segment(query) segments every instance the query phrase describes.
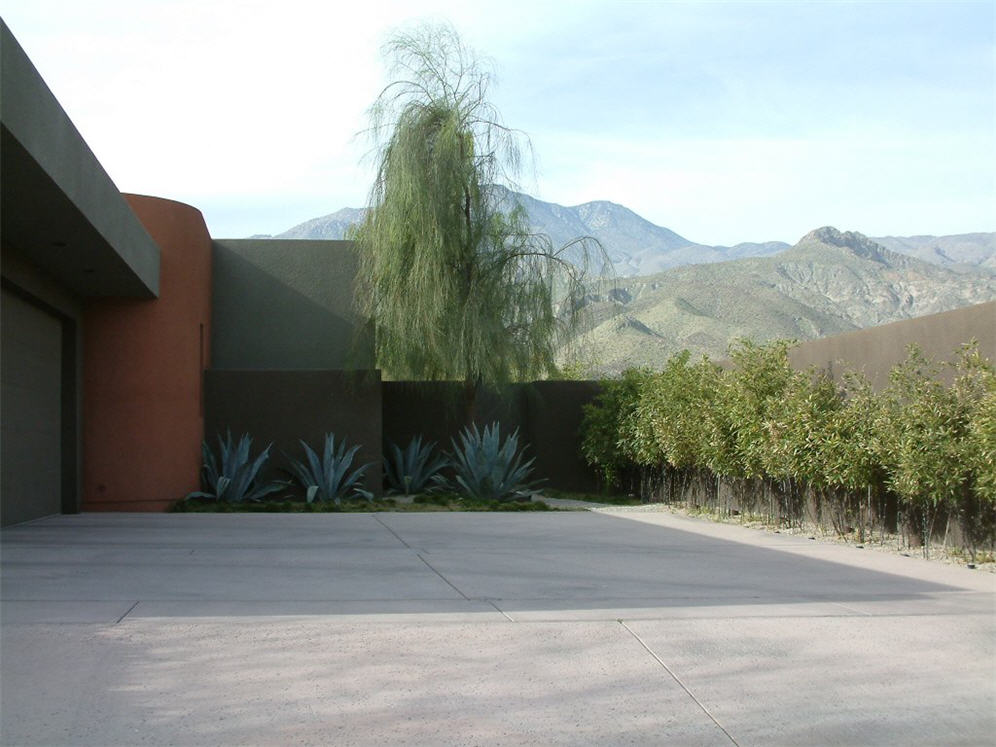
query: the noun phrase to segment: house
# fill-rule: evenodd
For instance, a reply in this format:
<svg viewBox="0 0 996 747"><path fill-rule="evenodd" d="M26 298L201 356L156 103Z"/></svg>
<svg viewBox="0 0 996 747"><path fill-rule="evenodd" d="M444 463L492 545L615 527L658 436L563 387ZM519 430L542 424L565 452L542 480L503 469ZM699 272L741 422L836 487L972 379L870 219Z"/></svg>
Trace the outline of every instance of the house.
<svg viewBox="0 0 996 747"><path fill-rule="evenodd" d="M120 193L5 24L0 20L0 121L2 125L0 267L2 278L2 457L0 522L7 525L54 513L87 510L160 510L198 487L206 410L205 373L215 357L221 408L251 402L259 408L291 408L315 392L294 382L298 398L266 393L267 369L327 369L309 379L319 391L345 375L326 370L346 368L356 318L352 311L352 278L355 262L349 242L213 241L198 209L168 199ZM320 397L309 404L313 427L301 430L300 418L293 437L314 437L343 420ZM380 460L379 398L375 418L363 412L361 433L371 444L367 458ZM358 365L369 368L373 348L359 346ZM231 397L235 370L242 371L237 401ZM212 319L224 334L212 335Z"/></svg>
<svg viewBox="0 0 996 747"><path fill-rule="evenodd" d="M317 446L327 431L362 446L356 462L380 465L384 441L403 443L417 433L445 445L462 423L456 382L388 382L374 369L373 335L352 304L357 260L350 241L213 240L198 209L169 199L120 193L5 24L0 20L0 274L2 278L0 404L0 524L9 525L56 513L105 510L160 511L200 486L201 442L227 430L255 435L258 448L273 442L276 454L295 454L299 438ZM592 489L597 479L580 458L578 430L582 406L599 390L596 382L543 382L513 385L504 397L482 396L476 409L481 423L499 418L507 431L517 426L547 484L567 490ZM909 342L926 340L942 347L978 337L984 354L996 356L996 302L804 344L792 353L795 365L833 366L839 360L881 369L895 362ZM366 488L380 493L379 469L366 472Z"/></svg>

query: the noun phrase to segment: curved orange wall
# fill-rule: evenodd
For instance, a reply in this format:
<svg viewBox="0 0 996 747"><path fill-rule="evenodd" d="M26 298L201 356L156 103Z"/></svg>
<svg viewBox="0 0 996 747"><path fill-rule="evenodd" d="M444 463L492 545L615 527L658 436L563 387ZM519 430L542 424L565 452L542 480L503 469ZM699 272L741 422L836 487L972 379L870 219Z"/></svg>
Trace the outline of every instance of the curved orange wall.
<svg viewBox="0 0 996 747"><path fill-rule="evenodd" d="M93 300L84 311L83 380L83 510L161 511L190 491L198 489L201 463L200 446L203 436L203 372L209 362L211 291L211 239L200 211L182 203L153 197L125 195L127 201L161 250L159 298L151 301Z"/></svg>

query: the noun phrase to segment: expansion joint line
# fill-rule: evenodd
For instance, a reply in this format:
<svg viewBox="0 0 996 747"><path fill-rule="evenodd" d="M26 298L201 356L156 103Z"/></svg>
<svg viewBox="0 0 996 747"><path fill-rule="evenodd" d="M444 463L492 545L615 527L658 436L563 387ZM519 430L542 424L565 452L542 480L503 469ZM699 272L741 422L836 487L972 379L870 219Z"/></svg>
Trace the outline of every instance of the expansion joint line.
<svg viewBox="0 0 996 747"><path fill-rule="evenodd" d="M115 623L115 625L120 623L137 607L141 600L139 600L132 604L130 608L125 612L121 615Z"/></svg>
<svg viewBox="0 0 996 747"><path fill-rule="evenodd" d="M510 622L514 623L517 621L509 615L503 610L492 600L486 600L493 608L503 616Z"/></svg>
<svg viewBox="0 0 996 747"><path fill-rule="evenodd" d="M441 573L430 564L420 553L416 553L416 556L434 573L455 591L465 600L470 600L470 598L450 581Z"/></svg>
<svg viewBox="0 0 996 747"><path fill-rule="evenodd" d="M412 549L410 545L395 532L391 527L386 524L374 513L373 519L383 527L399 541L404 547L408 549Z"/></svg>
<svg viewBox="0 0 996 747"><path fill-rule="evenodd" d="M653 651L641 637L637 634L620 618L618 622L661 666L699 707L721 731L725 734L732 744L740 747L738 743L707 708L691 691L661 658L657 653Z"/></svg>

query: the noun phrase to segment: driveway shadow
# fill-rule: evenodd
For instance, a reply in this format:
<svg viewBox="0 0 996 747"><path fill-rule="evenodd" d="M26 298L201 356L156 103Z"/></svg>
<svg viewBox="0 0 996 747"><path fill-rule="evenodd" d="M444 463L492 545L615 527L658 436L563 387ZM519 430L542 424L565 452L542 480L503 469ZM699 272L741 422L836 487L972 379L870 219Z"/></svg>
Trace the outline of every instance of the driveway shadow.
<svg viewBox="0 0 996 747"><path fill-rule="evenodd" d="M991 605L991 599L965 594L961 587L837 563L780 550L586 512L539 514L423 514L203 515L91 514L53 517L3 530L0 540L5 621L117 621L127 616L377 615L480 614L503 616L540 612L587 611L596 617L643 610L676 615L707 614L707 608L739 609L742 614L784 614L787 604L799 615L870 613L868 605L948 598L958 601L953 611L966 611L964 604Z"/></svg>

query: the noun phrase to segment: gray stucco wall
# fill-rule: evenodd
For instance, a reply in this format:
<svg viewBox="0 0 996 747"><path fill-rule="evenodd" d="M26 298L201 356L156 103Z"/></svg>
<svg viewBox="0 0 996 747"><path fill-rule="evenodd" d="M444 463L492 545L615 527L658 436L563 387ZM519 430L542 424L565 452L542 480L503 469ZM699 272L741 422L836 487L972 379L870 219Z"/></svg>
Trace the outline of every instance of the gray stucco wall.
<svg viewBox="0 0 996 747"><path fill-rule="evenodd" d="M316 369L364 369L373 367L372 337L364 337L356 344L360 319L354 309L354 279L357 269L357 258L351 242L337 241L225 239L213 241L212 364L215 369L269 370Z"/></svg>
<svg viewBox="0 0 996 747"><path fill-rule="evenodd" d="M960 345L974 339L978 342L980 352L991 360L996 360L996 301L986 303L802 343L789 352L789 359L793 366L802 369L813 365L828 370L837 375L848 369L863 372L877 389L888 385L889 370L906 359L909 344L917 343L929 358L939 361L951 361Z"/></svg>

